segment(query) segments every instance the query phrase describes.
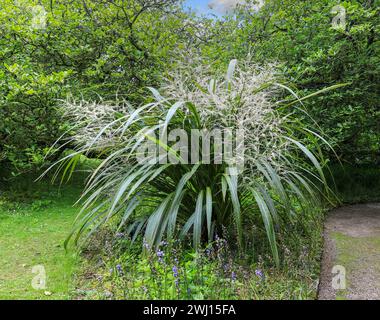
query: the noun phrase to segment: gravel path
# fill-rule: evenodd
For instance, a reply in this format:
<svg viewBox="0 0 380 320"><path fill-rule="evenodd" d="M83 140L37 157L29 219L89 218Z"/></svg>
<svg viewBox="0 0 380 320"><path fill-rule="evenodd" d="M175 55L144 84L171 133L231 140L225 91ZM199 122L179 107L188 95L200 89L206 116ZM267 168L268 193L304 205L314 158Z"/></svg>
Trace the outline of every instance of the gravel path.
<svg viewBox="0 0 380 320"><path fill-rule="evenodd" d="M368 299L372 300L376 299L380 299L380 203L378 204L369 204L346 206L332 211L328 217L325 224L324 239L324 251L322 261L322 266L320 283L319 288L319 300L336 299L348 299L359 300ZM343 279L344 271L346 284L345 289L342 281L338 282L337 279ZM338 266L334 271L332 274L334 266Z"/></svg>

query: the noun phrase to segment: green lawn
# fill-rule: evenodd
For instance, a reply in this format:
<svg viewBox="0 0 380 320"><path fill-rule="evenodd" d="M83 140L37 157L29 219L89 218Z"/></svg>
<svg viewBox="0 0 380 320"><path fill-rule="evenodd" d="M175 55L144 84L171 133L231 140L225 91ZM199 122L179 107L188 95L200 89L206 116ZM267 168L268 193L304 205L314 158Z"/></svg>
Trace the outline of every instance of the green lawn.
<svg viewBox="0 0 380 320"><path fill-rule="evenodd" d="M72 249L68 254L63 247L63 243L71 227L78 209L72 206L79 192L76 188L66 188L65 192L61 191L56 187L52 187L46 183L41 185L33 184L26 190L8 190L0 196L0 299L68 299L72 290L73 273L78 263L78 258ZM37 265L44 266L46 273L46 289L35 290L32 286L32 279L38 275L32 273L32 268Z"/></svg>

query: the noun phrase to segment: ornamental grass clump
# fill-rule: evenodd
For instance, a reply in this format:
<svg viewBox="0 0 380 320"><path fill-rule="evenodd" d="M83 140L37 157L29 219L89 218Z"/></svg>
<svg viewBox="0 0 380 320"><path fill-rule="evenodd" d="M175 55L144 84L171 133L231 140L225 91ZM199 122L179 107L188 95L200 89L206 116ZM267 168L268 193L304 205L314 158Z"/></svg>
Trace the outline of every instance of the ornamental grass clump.
<svg viewBox="0 0 380 320"><path fill-rule="evenodd" d="M125 102L109 104L104 102L97 104L83 101L78 103L71 101L65 104L66 116L76 123L65 145L76 145L76 151L58 161L56 165L63 170L63 177L72 174L80 156L84 155L101 158L101 164L92 172L81 199L83 205L70 238L77 241L82 234L91 234L112 218L117 219L119 226L118 231L126 232L134 240L144 238L151 248L157 246L165 239L177 239L190 240L195 248L214 240L217 233L221 234L223 226L227 229L229 239L233 239L239 252L245 252L255 236L253 231L257 226L265 232L275 264L279 265L278 239L277 234L283 231L288 234L297 229L293 227L310 219L321 195L328 198L329 191L323 171L324 160L319 152L318 143L326 141L306 127L295 117L293 105L302 101L294 93L294 100L282 99L284 90L294 92L277 80L274 65L260 66L247 62L232 60L225 75L213 77L209 67L183 67L169 75L166 82L160 90L151 88L145 104L134 107ZM308 147L302 142L307 141Z"/></svg>

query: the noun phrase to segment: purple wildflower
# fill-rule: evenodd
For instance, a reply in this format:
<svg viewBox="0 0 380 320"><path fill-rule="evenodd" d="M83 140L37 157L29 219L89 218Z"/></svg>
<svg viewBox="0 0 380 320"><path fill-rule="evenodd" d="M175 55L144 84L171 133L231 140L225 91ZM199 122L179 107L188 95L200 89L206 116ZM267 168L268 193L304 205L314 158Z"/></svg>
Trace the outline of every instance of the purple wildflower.
<svg viewBox="0 0 380 320"><path fill-rule="evenodd" d="M263 279L264 275L262 271L263 270L257 269L255 271L255 275L262 279Z"/></svg>
<svg viewBox="0 0 380 320"><path fill-rule="evenodd" d="M167 246L168 244L169 243L165 241L161 241L160 245L163 246Z"/></svg>
<svg viewBox="0 0 380 320"><path fill-rule="evenodd" d="M143 245L145 249L149 250L150 248L149 244L147 243L145 237L143 240Z"/></svg>
<svg viewBox="0 0 380 320"><path fill-rule="evenodd" d="M163 263L164 252L162 250L158 250L156 253L159 261L161 263Z"/></svg>
<svg viewBox="0 0 380 320"><path fill-rule="evenodd" d="M119 273L122 274L123 272L122 266L119 264L115 266L117 267L116 268Z"/></svg>
<svg viewBox="0 0 380 320"><path fill-rule="evenodd" d="M210 248L206 248L205 252L208 257L211 255L212 251L212 249Z"/></svg>
<svg viewBox="0 0 380 320"><path fill-rule="evenodd" d="M173 275L176 279L178 276L178 268L175 266L174 265L172 269L173 273Z"/></svg>
<svg viewBox="0 0 380 320"><path fill-rule="evenodd" d="M232 271L231 276L232 281L236 281L237 277L237 276L235 272L233 272Z"/></svg>

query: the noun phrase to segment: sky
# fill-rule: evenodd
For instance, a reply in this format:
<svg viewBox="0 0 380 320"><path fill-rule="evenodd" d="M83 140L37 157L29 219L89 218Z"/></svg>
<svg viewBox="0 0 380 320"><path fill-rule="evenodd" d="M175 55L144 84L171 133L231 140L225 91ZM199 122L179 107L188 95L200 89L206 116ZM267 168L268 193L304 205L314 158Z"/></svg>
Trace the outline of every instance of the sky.
<svg viewBox="0 0 380 320"><path fill-rule="evenodd" d="M206 14L210 13L218 15L225 13L225 11L234 6L237 3L242 1L240 0L186 0L185 3L185 7L189 7L196 11L197 13L202 14ZM210 9L209 5L212 5L214 9Z"/></svg>

